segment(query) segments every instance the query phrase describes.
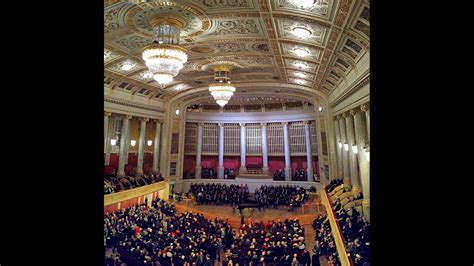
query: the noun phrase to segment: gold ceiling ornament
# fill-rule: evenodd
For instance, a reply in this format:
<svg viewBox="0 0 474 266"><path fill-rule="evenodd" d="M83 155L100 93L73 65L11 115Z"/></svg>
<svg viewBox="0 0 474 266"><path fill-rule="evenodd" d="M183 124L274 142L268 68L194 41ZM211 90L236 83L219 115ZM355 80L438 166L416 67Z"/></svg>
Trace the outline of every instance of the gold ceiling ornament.
<svg viewBox="0 0 474 266"><path fill-rule="evenodd" d="M214 76L215 82L209 85L209 90L217 104L223 108L229 101L236 91L235 86L232 85L230 81L230 72L233 68L232 64L224 64L220 65L215 65L213 68L214 72Z"/></svg>
<svg viewBox="0 0 474 266"><path fill-rule="evenodd" d="M162 17L158 15L150 18L149 21L153 28L153 39L151 44L143 48L142 57L149 70L153 75L153 78L163 87L172 81L174 77L178 75L179 71L183 68L188 59L187 50L179 45L180 31L186 24L185 19L179 16L172 16Z"/></svg>

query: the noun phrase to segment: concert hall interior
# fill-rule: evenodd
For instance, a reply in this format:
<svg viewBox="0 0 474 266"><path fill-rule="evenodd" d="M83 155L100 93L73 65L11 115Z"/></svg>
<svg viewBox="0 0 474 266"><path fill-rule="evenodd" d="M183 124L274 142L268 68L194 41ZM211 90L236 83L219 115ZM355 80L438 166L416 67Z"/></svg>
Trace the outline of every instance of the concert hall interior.
<svg viewBox="0 0 474 266"><path fill-rule="evenodd" d="M330 265L370 265L370 2L365 0L104 0L104 231L105 265Z"/></svg>

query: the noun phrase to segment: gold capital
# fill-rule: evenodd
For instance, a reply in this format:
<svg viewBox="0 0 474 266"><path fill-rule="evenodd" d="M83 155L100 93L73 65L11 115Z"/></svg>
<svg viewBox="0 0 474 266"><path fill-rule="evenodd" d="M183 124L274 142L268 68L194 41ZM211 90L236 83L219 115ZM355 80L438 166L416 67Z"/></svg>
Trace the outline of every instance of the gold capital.
<svg viewBox="0 0 474 266"><path fill-rule="evenodd" d="M366 112L369 108L368 104L362 104L360 107L361 111Z"/></svg>
<svg viewBox="0 0 474 266"><path fill-rule="evenodd" d="M110 112L104 112L104 116L110 116L113 114Z"/></svg>

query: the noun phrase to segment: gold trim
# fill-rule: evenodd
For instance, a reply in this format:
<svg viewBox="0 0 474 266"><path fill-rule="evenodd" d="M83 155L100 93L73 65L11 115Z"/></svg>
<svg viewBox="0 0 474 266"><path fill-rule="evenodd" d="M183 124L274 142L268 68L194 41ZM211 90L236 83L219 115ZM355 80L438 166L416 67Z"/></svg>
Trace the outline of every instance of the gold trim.
<svg viewBox="0 0 474 266"><path fill-rule="evenodd" d="M164 17L160 15L157 15L150 17L148 21L153 28L157 27L163 24L168 24L173 25L181 29L186 25L186 20L183 18L179 16L168 16Z"/></svg>
<svg viewBox="0 0 474 266"><path fill-rule="evenodd" d="M216 66L212 69L216 72L219 71L223 71L230 72L232 70L232 66L230 65L218 65Z"/></svg>
<svg viewBox="0 0 474 266"><path fill-rule="evenodd" d="M185 53L186 53L189 51L185 48L180 46L168 44L151 44L142 48L142 52L147 50L150 49L173 49L180 50Z"/></svg>

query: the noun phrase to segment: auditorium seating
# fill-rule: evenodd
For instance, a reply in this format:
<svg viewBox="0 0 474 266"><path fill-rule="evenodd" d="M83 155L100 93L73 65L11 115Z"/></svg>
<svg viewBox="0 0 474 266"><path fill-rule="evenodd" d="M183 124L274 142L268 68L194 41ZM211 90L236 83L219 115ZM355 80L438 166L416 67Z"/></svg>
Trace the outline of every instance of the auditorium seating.
<svg viewBox="0 0 474 266"><path fill-rule="evenodd" d="M355 266L364 265L370 258L370 252L369 248L370 244L370 238L369 234L370 228L370 224L365 221L362 216L362 193L350 191L345 191L342 184L336 186L328 193L331 206L333 208L337 223L343 237L344 244L348 252L349 257ZM329 184L326 188L327 189L331 188ZM338 183L340 181L337 181L332 184Z"/></svg>

